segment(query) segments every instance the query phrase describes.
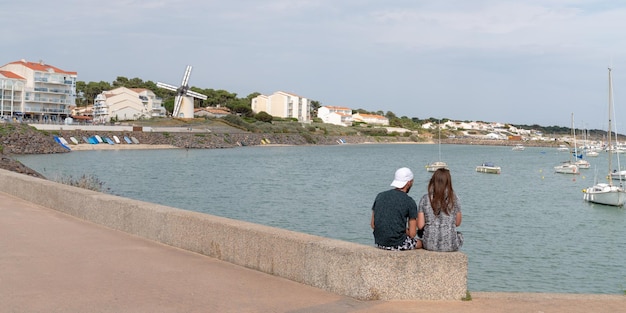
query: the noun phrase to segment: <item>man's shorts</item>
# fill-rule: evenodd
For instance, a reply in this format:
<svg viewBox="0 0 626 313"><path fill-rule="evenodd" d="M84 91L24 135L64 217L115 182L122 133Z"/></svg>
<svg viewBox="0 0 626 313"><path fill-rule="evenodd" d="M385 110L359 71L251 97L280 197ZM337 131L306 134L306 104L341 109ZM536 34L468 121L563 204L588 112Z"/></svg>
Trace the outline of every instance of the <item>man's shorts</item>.
<svg viewBox="0 0 626 313"><path fill-rule="evenodd" d="M376 244L376 247L380 249L396 251L397 250L411 250L415 249L416 243L417 238L411 238L407 235L402 245L397 246L393 247L388 246L384 246Z"/></svg>

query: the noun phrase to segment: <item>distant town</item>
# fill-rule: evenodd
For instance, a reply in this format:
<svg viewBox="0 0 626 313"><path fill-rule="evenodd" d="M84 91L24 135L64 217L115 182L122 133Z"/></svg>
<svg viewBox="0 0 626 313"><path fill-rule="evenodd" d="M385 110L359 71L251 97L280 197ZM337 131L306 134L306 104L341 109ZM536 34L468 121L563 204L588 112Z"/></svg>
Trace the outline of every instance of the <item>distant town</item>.
<svg viewBox="0 0 626 313"><path fill-rule="evenodd" d="M268 95L253 93L242 99L226 91L190 87L191 65L185 70L182 82L178 85L119 77L112 84L101 82L82 82L77 80L77 72L65 70L42 62L30 62L22 59L0 66L0 116L5 120L17 120L29 123L84 124L111 124L172 117L185 119L198 118L222 118L229 115L236 115L248 121L272 122L278 120L292 120L303 124L322 123L345 127L376 128L385 129L387 133L376 133L382 135L403 135L414 134L424 138L473 138L485 140L538 141L570 141L575 139L570 128L552 126L544 127L537 125L513 125L499 122L457 121L445 118L439 119L430 118L424 119L398 117L392 112L370 112L345 106L330 106L290 92L278 91ZM575 136L580 142L586 139L601 140L606 137L606 130L576 130Z"/></svg>

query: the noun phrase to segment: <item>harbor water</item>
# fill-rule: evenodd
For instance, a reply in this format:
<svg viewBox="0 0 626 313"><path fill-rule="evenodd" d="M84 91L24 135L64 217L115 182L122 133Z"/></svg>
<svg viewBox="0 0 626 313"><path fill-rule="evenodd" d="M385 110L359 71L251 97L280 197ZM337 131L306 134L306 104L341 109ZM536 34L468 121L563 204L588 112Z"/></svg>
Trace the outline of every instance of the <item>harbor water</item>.
<svg viewBox="0 0 626 313"><path fill-rule="evenodd" d="M18 160L53 180L62 177L92 175L104 183L105 192L125 197L367 245L374 244L370 227L371 206L376 194L389 188L396 168L406 166L414 170L416 182L409 194L417 201L424 192L431 174L425 170L425 165L438 159L438 145L398 144L366 144L326 146L261 146L226 149L189 150L145 150L80 151L63 154L17 156ZM450 168L455 189L461 200L464 221L459 230L464 233L465 243L461 250L469 258L468 285L469 291L536 292L624 294L626 287L626 209L583 202L582 189L604 179L607 172L607 152L589 160L593 167L581 170L581 175L555 174L553 167L570 158L567 152L557 152L555 148L528 148L524 151L513 151L508 146L441 145L441 156ZM492 162L502 167L502 174L477 173L474 168L484 162Z"/></svg>

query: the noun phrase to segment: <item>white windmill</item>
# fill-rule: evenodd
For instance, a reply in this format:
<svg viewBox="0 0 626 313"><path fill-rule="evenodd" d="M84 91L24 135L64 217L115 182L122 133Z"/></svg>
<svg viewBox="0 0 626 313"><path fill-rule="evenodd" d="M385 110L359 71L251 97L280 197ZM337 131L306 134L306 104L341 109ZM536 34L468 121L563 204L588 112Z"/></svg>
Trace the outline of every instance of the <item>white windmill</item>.
<svg viewBox="0 0 626 313"><path fill-rule="evenodd" d="M192 68L192 66L188 65L185 71L180 87L175 86L159 82L157 82L157 88L158 87L178 92L175 98L175 104L172 117L183 118L193 118L194 109L194 105L193 98L197 98L202 100L206 100L207 96L190 90L188 83Z"/></svg>

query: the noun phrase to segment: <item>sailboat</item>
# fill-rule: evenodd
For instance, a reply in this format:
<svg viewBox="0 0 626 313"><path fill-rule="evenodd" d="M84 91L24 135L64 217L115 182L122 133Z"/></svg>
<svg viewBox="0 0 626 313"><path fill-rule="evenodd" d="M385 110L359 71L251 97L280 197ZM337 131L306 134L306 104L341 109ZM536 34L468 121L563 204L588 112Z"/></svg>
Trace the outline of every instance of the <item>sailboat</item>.
<svg viewBox="0 0 626 313"><path fill-rule="evenodd" d="M574 161L571 160L571 153L570 156L570 160L563 162L559 165L554 167L554 169L556 173L567 174L579 174L579 168ZM572 114L572 130L573 128L573 112ZM574 151L576 151L576 147L574 149ZM576 145L574 142L574 146L577 146ZM569 147L567 150L569 151Z"/></svg>
<svg viewBox="0 0 626 313"><path fill-rule="evenodd" d="M573 163L580 168L578 169L588 169L590 168L590 164L587 160L583 159L583 155L581 150L581 154L578 154L578 149L576 139L576 131L574 126L574 122L573 113L572 114L572 128L574 143L574 159L577 160Z"/></svg>
<svg viewBox="0 0 626 313"><path fill-rule="evenodd" d="M586 130L585 128L584 137L585 146L584 149L585 155L588 157L595 157L599 156L599 154L596 148L597 147L591 146L588 144L589 142L587 138L588 132L587 128Z"/></svg>
<svg viewBox="0 0 626 313"><path fill-rule="evenodd" d="M438 161L433 162L427 165L426 168L428 172L435 172L437 169L442 168L448 169L447 163L442 161L441 160L441 126L439 122L438 129L439 133L438 137L439 137L438 141L438 146L439 152L438 150L439 156Z"/></svg>
<svg viewBox="0 0 626 313"><path fill-rule="evenodd" d="M616 206L623 206L626 199L626 191L620 186L613 185L613 181L610 174L612 166L612 153L608 153L608 183L597 183L589 188L583 189L583 198L585 201L602 204ZM611 67L608 68L609 78L609 102L608 131L607 135L609 148L611 145L612 119L613 102L612 85L612 78ZM617 138L617 131L615 131L616 136Z"/></svg>

